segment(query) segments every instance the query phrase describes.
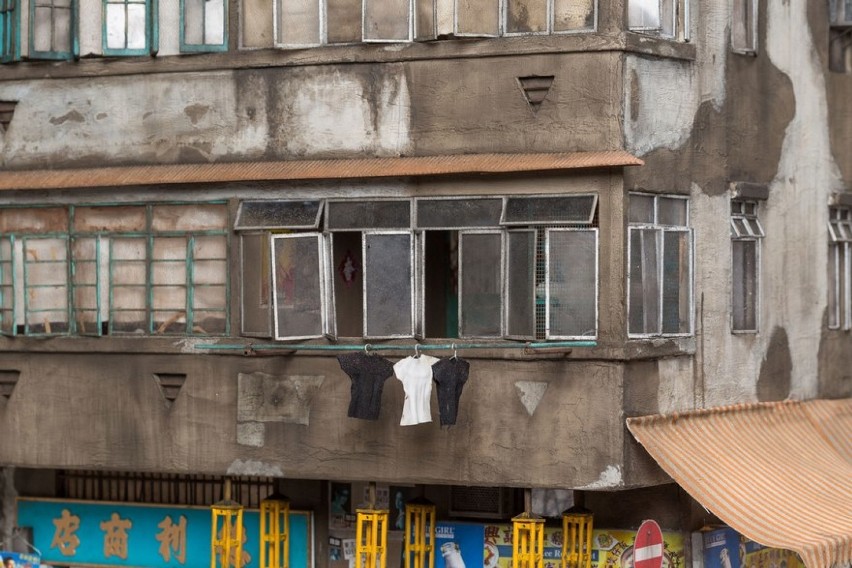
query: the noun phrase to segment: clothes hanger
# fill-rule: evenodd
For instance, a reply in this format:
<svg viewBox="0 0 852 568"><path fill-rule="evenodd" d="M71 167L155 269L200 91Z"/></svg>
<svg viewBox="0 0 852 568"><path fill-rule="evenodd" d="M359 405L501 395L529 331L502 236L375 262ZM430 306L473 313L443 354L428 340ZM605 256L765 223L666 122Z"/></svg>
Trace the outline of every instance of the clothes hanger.
<svg viewBox="0 0 852 568"><path fill-rule="evenodd" d="M452 346L453 354L451 358L451 360L457 360L457 348L455 343L452 343Z"/></svg>
<svg viewBox="0 0 852 568"><path fill-rule="evenodd" d="M370 353L370 349L371 345L368 343L364 345L364 353L369 356L373 354Z"/></svg>
<svg viewBox="0 0 852 568"><path fill-rule="evenodd" d="M418 358L420 357L420 348L419 344L415 344L414 346L415 356L413 357Z"/></svg>

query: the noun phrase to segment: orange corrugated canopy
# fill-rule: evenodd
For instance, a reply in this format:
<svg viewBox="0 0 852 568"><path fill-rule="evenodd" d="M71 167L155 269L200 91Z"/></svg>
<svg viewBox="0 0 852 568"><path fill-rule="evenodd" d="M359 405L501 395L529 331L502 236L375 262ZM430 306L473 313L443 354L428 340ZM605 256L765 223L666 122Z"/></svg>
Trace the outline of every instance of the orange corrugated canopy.
<svg viewBox="0 0 852 568"><path fill-rule="evenodd" d="M730 526L747 537L766 546L792 550L798 552L808 568L827 568L852 561L852 402L852 398L839 400L790 401L729 406L674 414L628 418L628 429L665 471L696 500Z"/></svg>

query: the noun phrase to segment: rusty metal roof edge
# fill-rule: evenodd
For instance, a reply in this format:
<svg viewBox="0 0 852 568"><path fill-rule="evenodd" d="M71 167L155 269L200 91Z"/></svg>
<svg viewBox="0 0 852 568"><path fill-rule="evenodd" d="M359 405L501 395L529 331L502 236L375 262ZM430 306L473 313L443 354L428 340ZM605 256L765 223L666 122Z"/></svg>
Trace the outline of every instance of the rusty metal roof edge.
<svg viewBox="0 0 852 568"><path fill-rule="evenodd" d="M17 170L0 172L0 190L59 189L171 184L262 181L282 181L387 177L408 177L457 174L488 174L632 166L644 165L642 160L623 150L557 153L480 154L311 160L148 165L54 170Z"/></svg>

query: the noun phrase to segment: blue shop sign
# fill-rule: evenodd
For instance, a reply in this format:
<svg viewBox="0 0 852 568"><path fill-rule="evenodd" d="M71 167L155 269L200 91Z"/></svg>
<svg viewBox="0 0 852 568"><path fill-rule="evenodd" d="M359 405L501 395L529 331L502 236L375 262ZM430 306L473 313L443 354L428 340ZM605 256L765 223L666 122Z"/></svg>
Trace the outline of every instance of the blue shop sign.
<svg viewBox="0 0 852 568"><path fill-rule="evenodd" d="M66 565L80 565L167 568L209 568L211 563L211 510L207 507L187 507L20 498L18 502L18 526L33 528L33 546L40 551L42 562ZM311 567L312 517L310 512L290 511L290 567L307 568ZM241 568L259 568L259 513L255 510L246 510L243 515L244 535Z"/></svg>

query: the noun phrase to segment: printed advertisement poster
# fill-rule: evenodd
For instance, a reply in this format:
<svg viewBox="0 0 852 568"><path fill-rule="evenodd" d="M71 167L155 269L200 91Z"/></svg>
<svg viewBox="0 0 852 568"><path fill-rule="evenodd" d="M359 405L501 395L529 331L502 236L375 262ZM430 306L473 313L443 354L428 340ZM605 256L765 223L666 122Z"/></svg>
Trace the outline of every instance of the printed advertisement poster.
<svg viewBox="0 0 852 568"><path fill-rule="evenodd" d="M636 536L636 531L611 530L594 530L593 535L592 568L633 568L633 546ZM681 533L663 532L663 568L684 568L684 539Z"/></svg>
<svg viewBox="0 0 852 568"><path fill-rule="evenodd" d="M436 526L436 543L435 568L477 568L484 566L483 559L483 550L484 530L482 525L459 523L438 522Z"/></svg>
<svg viewBox="0 0 852 568"><path fill-rule="evenodd" d="M633 568L633 545L636 535L636 531L610 530L594 530L593 535L592 568ZM486 525L483 564L484 568L512 568L512 526L507 523L497 525ZM546 527L544 534L544 568L559 568L561 564L562 532L561 527ZM684 557L683 538L680 534L663 532L664 554L663 568L683 568Z"/></svg>
<svg viewBox="0 0 852 568"><path fill-rule="evenodd" d="M804 564L795 552L786 550L766 547L744 537L730 527L725 527L704 533L704 554L705 568L804 568Z"/></svg>

